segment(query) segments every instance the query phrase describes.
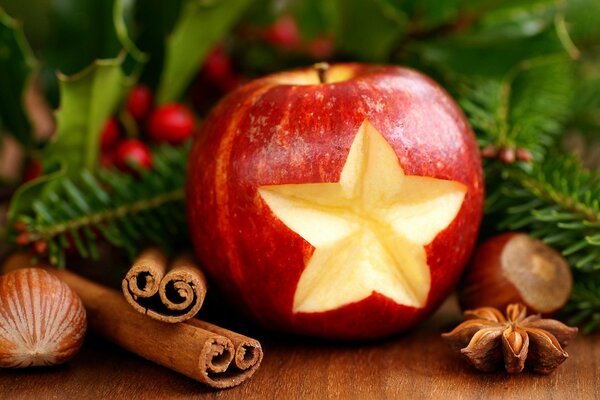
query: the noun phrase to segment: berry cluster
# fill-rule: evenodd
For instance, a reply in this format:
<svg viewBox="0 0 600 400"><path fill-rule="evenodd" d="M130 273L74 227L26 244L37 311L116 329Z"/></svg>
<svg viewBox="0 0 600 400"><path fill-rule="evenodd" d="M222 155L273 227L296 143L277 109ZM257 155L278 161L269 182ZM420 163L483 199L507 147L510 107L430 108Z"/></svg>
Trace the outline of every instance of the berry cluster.
<svg viewBox="0 0 600 400"><path fill-rule="evenodd" d="M135 122L139 131L143 132L145 137L152 143L168 143L174 145L181 144L192 135L195 127L194 115L187 106L177 103L170 103L154 107L153 93L149 88L143 85L138 85L130 92L126 102L125 111ZM116 117L112 117L106 121L100 137L100 145L102 153L101 164L106 167L115 166L125 171L129 171L133 168L151 169L153 163L152 156L146 143L138 138L124 137L124 125L119 123Z"/></svg>
<svg viewBox="0 0 600 400"><path fill-rule="evenodd" d="M192 136L195 128L195 118L193 113L185 104L173 103L155 106L152 90L145 85L138 85L132 89L128 96L125 107L120 119L114 116L105 121L99 138L100 156L100 164L104 167L116 167L124 171L133 173L136 169L151 169L153 164L152 154L147 143L166 143L177 145L182 143ZM44 171L42 163L36 159L32 159L25 167L22 176L24 182L30 181L42 175ZM125 121L131 121L135 126L128 130ZM142 135L138 135L140 131Z"/></svg>

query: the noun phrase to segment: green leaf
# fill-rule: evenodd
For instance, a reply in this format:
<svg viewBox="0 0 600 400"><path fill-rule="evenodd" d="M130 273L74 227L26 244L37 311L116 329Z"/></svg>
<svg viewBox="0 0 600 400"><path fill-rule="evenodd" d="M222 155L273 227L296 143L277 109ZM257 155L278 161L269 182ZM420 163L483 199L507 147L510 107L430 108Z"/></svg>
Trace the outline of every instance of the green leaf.
<svg viewBox="0 0 600 400"><path fill-rule="evenodd" d="M470 43L486 44L510 41L514 39L532 37L545 31L553 25L558 9L558 1L554 0L526 0L514 4L506 3L502 6L481 15L470 28L462 37L463 40Z"/></svg>
<svg viewBox="0 0 600 400"><path fill-rule="evenodd" d="M506 74L523 60L565 52L563 45L553 30L550 29L532 37L516 38L509 40L501 40L491 43L473 41L470 35L465 34L458 37L448 37L412 44L411 48L418 56L422 65L439 73L446 79L454 80L456 76L464 80L474 76L500 78Z"/></svg>
<svg viewBox="0 0 600 400"><path fill-rule="evenodd" d="M223 37L242 14L249 3L249 0L187 0L184 4L181 14L173 32L167 40L164 70L160 80L156 96L158 103L164 103L176 100L180 97L197 72L204 57L214 44Z"/></svg>
<svg viewBox="0 0 600 400"><path fill-rule="evenodd" d="M577 46L599 46L600 36L600 2L596 0L567 0L566 5L565 20L569 34Z"/></svg>
<svg viewBox="0 0 600 400"><path fill-rule="evenodd" d="M141 66L145 63L146 57L135 45L130 36L134 0L57 0L46 2L39 11L47 14L50 28L45 41L40 48L40 55L44 60L42 73L43 83L51 103L55 108L59 101L59 86L55 72L59 71L66 75L75 74L86 68L96 60L117 58L124 49L127 53L123 68L127 75L135 75L141 71Z"/></svg>
<svg viewBox="0 0 600 400"><path fill-rule="evenodd" d="M410 16L410 32L426 32L445 24L452 22L458 19L460 15L464 13L464 6L470 2L463 0L446 0L442 1L436 0L406 0L399 2L392 0L386 0L390 5L399 7Z"/></svg>
<svg viewBox="0 0 600 400"><path fill-rule="evenodd" d="M6 129L10 131L19 142L25 146L32 145L32 131L30 122L24 107L24 93L27 88L30 79L36 67L36 61L24 35L20 24L10 17L0 7L0 120Z"/></svg>
<svg viewBox="0 0 600 400"><path fill-rule="evenodd" d="M417 55L421 65L446 75L455 73L469 79L472 75L498 78L504 75L524 60L562 52L572 55L572 45L560 28L562 12L557 0L525 0L523 1L505 1L481 14L482 10L470 11L477 13L470 17L468 12L461 17L467 20L455 26L449 26L450 30L444 34L408 45L409 49Z"/></svg>
<svg viewBox="0 0 600 400"><path fill-rule="evenodd" d="M304 40L309 40L325 33L331 33L331 25L332 21L335 16L331 14L334 10L330 2L318 0L303 0L292 3L291 11L298 26L300 32Z"/></svg>
<svg viewBox="0 0 600 400"><path fill-rule="evenodd" d="M137 1L135 5L134 20L137 30L138 35L136 39L136 43L141 50L151 55L143 70L141 80L152 87L157 87L163 67L166 41L168 36L173 30L178 18L180 12L182 0L172 0L168 1L160 0L146 0L142 1Z"/></svg>
<svg viewBox="0 0 600 400"><path fill-rule="evenodd" d="M114 0L63 0L49 2L46 10L42 11L49 13L51 31L43 50L45 64L53 70L58 70L65 74L73 74L85 68L98 59L108 59L117 57L122 47L116 32L113 21L114 15Z"/></svg>
<svg viewBox="0 0 600 400"><path fill-rule="evenodd" d="M125 90L129 83L122 69L125 52L119 58L111 60L100 60L78 74L68 77L60 75L60 81L61 104L57 114L57 131L52 142L43 150L42 161L46 167L54 163L66 166L66 175L72 175L85 168L92 169L96 167L99 148L99 136L104 123L116 108Z"/></svg>
<svg viewBox="0 0 600 400"><path fill-rule="evenodd" d="M332 22L336 43L342 51L355 58L367 61L384 61L388 56L392 49L407 31L409 17L397 8L382 0L336 0L331 2L331 6L335 7L332 14L334 18Z"/></svg>
<svg viewBox="0 0 600 400"><path fill-rule="evenodd" d="M114 110L120 100L125 89L131 82L124 74L121 67L125 56L124 52L118 59L98 61L80 73L69 77L60 76L61 106L57 114L57 130L52 140L42 151L41 158L44 169L53 171L33 181L22 185L13 196L9 210L9 222L11 227L19 216L30 210L35 201L50 192L68 176L75 176L85 169L92 169L96 168L99 149L100 133L104 123Z"/></svg>
<svg viewBox="0 0 600 400"><path fill-rule="evenodd" d="M127 55L122 67L128 76L138 76L141 72L144 65L148 59L148 55L141 51L136 45L129 35L129 29L126 22L127 16L132 14L133 1L127 0L115 0L113 11L113 22L115 31L119 41L125 50ZM128 19L131 20L132 16Z"/></svg>

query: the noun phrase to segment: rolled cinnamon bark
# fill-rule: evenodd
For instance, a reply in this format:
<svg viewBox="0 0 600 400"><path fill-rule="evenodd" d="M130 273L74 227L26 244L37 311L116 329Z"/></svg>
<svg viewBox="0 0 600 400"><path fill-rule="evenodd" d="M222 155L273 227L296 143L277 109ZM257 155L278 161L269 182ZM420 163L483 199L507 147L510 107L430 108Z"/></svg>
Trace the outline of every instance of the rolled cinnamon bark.
<svg viewBox="0 0 600 400"><path fill-rule="evenodd" d="M179 372L193 379L219 389L232 387L241 383L253 375L261 363L263 354L260 342L203 321L194 319L178 324L168 324L148 318L130 307L118 291L107 288L85 279L69 271L48 268L69 285L81 298L86 308L89 329L129 351L156 363ZM17 255L5 264L5 269L11 269L29 267L29 257Z"/></svg>
<svg viewBox="0 0 600 400"><path fill-rule="evenodd" d="M122 282L122 289L126 300L137 311L163 322L176 323L187 320L195 316L202 306L206 293L206 279L191 255L184 254L176 258L172 264L167 269L167 260L163 252L154 248L143 251L138 257Z"/></svg>
<svg viewBox="0 0 600 400"><path fill-rule="evenodd" d="M161 282L166 272L167 266L167 258L163 251L157 248L148 248L140 253L140 254L134 262L123 281L123 289L128 299L132 297L132 306L143 313L145 308L136 302L139 299L147 299L152 297L157 294Z"/></svg>

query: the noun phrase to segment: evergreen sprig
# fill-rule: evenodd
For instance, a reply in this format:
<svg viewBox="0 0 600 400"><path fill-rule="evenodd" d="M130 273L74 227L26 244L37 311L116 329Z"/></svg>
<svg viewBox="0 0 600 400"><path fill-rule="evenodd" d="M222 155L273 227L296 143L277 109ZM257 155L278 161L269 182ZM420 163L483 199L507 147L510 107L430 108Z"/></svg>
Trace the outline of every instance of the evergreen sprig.
<svg viewBox="0 0 600 400"><path fill-rule="evenodd" d="M460 104L469 117L471 123L476 132L481 146L495 146L499 148L524 148L531 152L535 159L541 159L545 152L562 132L563 125L570 115L574 82L571 61L563 54L525 60L517 65L501 79L485 78L473 79L461 83L458 90Z"/></svg>
<svg viewBox="0 0 600 400"><path fill-rule="evenodd" d="M78 176L61 178L41 197L33 202L31 213L20 215L16 225L21 232L16 239L17 243L31 247L39 253L47 253L51 264L65 266L65 250L72 248L83 257L97 258L99 238L103 238L114 246L125 249L133 259L141 247L153 243L168 249L176 246L186 240L186 226L184 208L184 190L185 168L189 144L181 147L160 146L153 151L153 167L150 171L137 170L135 174L123 172L115 169L102 169L95 171L83 170Z"/></svg>
<svg viewBox="0 0 600 400"><path fill-rule="evenodd" d="M573 268L585 272L600 270L600 173L596 171L588 171L575 156L552 154L542 162L527 166L501 166L500 179L491 181L488 185L488 195L486 207L491 220L497 221L497 228L501 230L524 230L537 237L561 251L568 259ZM488 171L494 167L487 167Z"/></svg>
<svg viewBox="0 0 600 400"><path fill-rule="evenodd" d="M569 302L564 309L562 313L571 324L576 325L583 325L583 333L589 333L600 327L600 275L596 274L585 274L585 276L576 276L574 280L574 285L572 294Z"/></svg>
<svg viewBox="0 0 600 400"><path fill-rule="evenodd" d="M590 171L584 168L580 160L572 156L552 153L543 162L527 165L500 166L498 162L490 162L487 166L489 183L486 207L486 221L496 222L496 229L501 231L510 230L527 232L560 251L567 259L575 274L575 283L570 301L565 310L565 315L573 323L583 323L587 332L600 327L600 171Z"/></svg>

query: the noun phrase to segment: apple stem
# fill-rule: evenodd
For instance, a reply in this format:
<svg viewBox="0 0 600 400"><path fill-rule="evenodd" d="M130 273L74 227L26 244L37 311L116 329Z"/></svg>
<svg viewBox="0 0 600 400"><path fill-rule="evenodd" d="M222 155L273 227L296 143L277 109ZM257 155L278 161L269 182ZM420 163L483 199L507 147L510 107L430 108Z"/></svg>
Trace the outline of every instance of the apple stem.
<svg viewBox="0 0 600 400"><path fill-rule="evenodd" d="M328 63L324 62L320 62L313 65L314 69L317 71L320 84L321 83L325 83L326 81L326 74L329 68L330 67Z"/></svg>

